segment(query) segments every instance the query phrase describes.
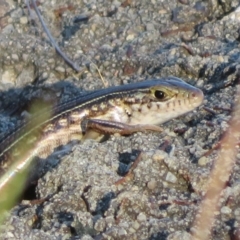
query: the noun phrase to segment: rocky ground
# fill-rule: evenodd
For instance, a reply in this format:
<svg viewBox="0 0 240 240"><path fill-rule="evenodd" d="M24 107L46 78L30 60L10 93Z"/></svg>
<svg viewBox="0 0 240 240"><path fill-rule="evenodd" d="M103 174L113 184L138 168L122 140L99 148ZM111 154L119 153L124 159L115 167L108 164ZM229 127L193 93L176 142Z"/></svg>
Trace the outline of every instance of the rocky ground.
<svg viewBox="0 0 240 240"><path fill-rule="evenodd" d="M0 239L164 239L191 239L192 225L207 184L209 174L218 153L217 149L207 155L203 155L217 144L228 126L237 86L240 78L240 0L211 1L165 0L137 1L133 0L111 1L68 1L64 0L54 1L37 0L37 5L50 31L64 53L79 65L79 72L75 71L60 58L48 40L31 3L28 9L25 1L0 0L0 138L13 129L27 113L31 103L40 99L49 104L65 101L86 91L105 87L96 68L98 68L108 86L119 85L157 77L176 76L202 89L205 95L204 106L214 110L210 113L201 107L188 115L172 121L164 125L164 133L138 133L128 137L112 136L109 140L102 143L87 141L74 146L68 154L56 153L49 157L51 164L32 191L37 193L32 197L24 198L11 212L2 228ZM227 186L224 190L220 206L213 229L211 239L240 239L240 205L239 201L240 157L239 153ZM141 159L126 182L118 182L136 159L141 151ZM46 200L40 201L31 202L36 198ZM161 147L168 141L167 148Z"/></svg>

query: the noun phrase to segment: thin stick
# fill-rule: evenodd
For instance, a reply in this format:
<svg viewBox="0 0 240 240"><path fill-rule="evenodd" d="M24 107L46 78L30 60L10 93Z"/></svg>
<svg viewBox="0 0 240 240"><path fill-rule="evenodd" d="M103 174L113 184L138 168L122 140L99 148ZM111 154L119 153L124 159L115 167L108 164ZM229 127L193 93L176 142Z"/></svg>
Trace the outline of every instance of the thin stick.
<svg viewBox="0 0 240 240"><path fill-rule="evenodd" d="M226 184L229 179L233 166L235 162L237 151L238 138L240 134L240 96L240 89L238 86L238 90L236 94L236 102L229 125L228 129L220 143L221 149L220 149L213 169L211 172L207 190L203 200L201 204L192 229L193 233L193 240L205 240L210 239L211 230L214 223L216 213L220 207L219 199L220 201L221 194Z"/></svg>
<svg viewBox="0 0 240 240"><path fill-rule="evenodd" d="M36 4L35 0L32 0L33 6L36 13L40 21L42 26L48 37L52 45L60 56L63 58L66 63L72 67L75 71L79 72L80 70L80 68L78 64L70 60L61 50L58 45L55 41L47 27L40 13Z"/></svg>
<svg viewBox="0 0 240 240"><path fill-rule="evenodd" d="M72 67L75 71L80 72L80 68L78 64L70 60L61 50L56 42L52 36L45 23L40 13L36 4L35 0L32 0L33 6L36 13L40 21L42 26L48 37L52 45L60 56L63 58L66 63ZM106 82L102 76L100 71L97 65L90 60L86 55L84 55L96 68L104 86L104 87L108 87L108 83ZM31 11L28 0L26 0L26 4L30 14L31 16Z"/></svg>

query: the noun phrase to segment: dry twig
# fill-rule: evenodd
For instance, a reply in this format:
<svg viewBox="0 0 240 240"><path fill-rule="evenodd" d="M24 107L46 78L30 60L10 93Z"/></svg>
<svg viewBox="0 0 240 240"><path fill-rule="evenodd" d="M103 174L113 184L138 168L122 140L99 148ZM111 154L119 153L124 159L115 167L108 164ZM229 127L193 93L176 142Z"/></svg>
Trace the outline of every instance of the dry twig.
<svg viewBox="0 0 240 240"><path fill-rule="evenodd" d="M42 26L48 37L52 45L55 49L57 53L61 56L68 65L72 67L75 71L80 72L80 68L78 64L69 59L64 52L62 52L60 48L52 36L43 19L42 15L41 15L37 6L35 0L32 0L32 4L35 11L40 21ZM103 83L104 87L108 87L108 84L104 79L101 74L99 69L96 64L89 60L87 56L85 56L96 68L101 79ZM26 4L28 8L29 14L31 17L31 11L29 3L29 0L26 0Z"/></svg>
<svg viewBox="0 0 240 240"><path fill-rule="evenodd" d="M220 148L214 167L210 175L208 186L204 199L201 204L193 226L193 240L205 240L210 239L211 230L214 223L216 213L220 207L220 203L219 201L223 190L226 184L229 179L233 166L235 162L237 151L237 147L240 129L240 118L239 120L240 112L240 88L239 86L236 96L236 103L232 115L229 126L229 128L221 141Z"/></svg>

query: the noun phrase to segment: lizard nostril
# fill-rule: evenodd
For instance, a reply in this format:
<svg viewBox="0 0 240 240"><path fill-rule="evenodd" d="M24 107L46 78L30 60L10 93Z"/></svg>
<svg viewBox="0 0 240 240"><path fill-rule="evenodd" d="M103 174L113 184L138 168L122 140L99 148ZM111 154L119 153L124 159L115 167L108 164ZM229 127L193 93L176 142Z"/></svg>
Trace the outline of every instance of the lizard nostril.
<svg viewBox="0 0 240 240"><path fill-rule="evenodd" d="M191 98L195 99L195 101L196 101L200 104L201 104L204 98L203 92L199 89L194 89L196 90L192 91L191 96Z"/></svg>
<svg viewBox="0 0 240 240"><path fill-rule="evenodd" d="M194 106L198 106L201 105L202 101L203 102L204 97L203 92L199 89L194 89L191 94L190 97L191 98L194 105Z"/></svg>

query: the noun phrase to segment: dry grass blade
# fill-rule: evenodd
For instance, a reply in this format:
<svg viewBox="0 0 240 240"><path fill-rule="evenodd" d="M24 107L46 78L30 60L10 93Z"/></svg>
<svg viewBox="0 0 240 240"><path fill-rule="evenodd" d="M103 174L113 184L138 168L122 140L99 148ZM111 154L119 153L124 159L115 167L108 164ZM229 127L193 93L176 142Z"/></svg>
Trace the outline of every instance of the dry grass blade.
<svg viewBox="0 0 240 240"><path fill-rule="evenodd" d="M220 149L214 166L210 175L207 191L201 204L197 215L192 229L193 233L193 240L206 240L210 239L211 230L214 223L216 213L220 207L219 201L223 190L226 184L229 179L233 166L235 162L237 151L236 147L240 133L240 89L238 86L238 90L236 94L236 102L229 125L228 129L220 143L221 148Z"/></svg>

